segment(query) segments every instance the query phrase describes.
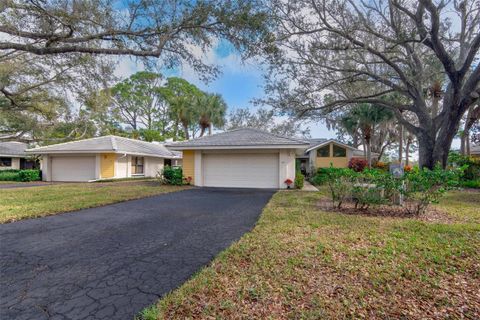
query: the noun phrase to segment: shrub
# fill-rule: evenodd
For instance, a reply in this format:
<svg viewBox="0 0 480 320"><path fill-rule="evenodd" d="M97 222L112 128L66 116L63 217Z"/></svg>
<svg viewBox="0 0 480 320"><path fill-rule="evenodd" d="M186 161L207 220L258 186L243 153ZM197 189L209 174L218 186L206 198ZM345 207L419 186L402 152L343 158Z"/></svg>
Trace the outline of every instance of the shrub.
<svg viewBox="0 0 480 320"><path fill-rule="evenodd" d="M389 163L387 163L380 161L376 161L373 165L374 168L379 169L384 171L388 171L389 169Z"/></svg>
<svg viewBox="0 0 480 320"><path fill-rule="evenodd" d="M335 168L332 167L328 168L324 168L325 180L329 188L331 198L333 207L340 209L343 203L347 198L347 197L351 196L353 187L357 173L353 170L348 168Z"/></svg>
<svg viewBox="0 0 480 320"><path fill-rule="evenodd" d="M362 172L368 164L366 159L360 158L351 158L348 164L348 166L351 170L352 169L357 172Z"/></svg>
<svg viewBox="0 0 480 320"><path fill-rule="evenodd" d="M407 213L416 215L423 214L431 203L437 203L445 192L458 186L463 168L445 170L438 166L434 170L413 168L401 178L396 178L388 172L377 169L366 169L362 172L357 172L351 169L339 169L331 168L322 170L322 173L329 188L332 201L334 207L340 209L344 201L350 197L355 201L355 208L362 209L367 209L370 205L387 204L392 204L393 197L399 195L404 195L405 199L404 207Z"/></svg>
<svg viewBox="0 0 480 320"><path fill-rule="evenodd" d="M41 177L40 170L20 170L18 173L18 180L16 181L28 182L33 181L37 181L41 180Z"/></svg>
<svg viewBox="0 0 480 320"><path fill-rule="evenodd" d="M436 166L433 170L414 168L404 175L405 187L402 191L406 199L405 207L408 213L417 215L425 213L426 210L431 203L438 203L439 199L443 196L445 192L459 186L459 181L463 171L463 168L457 169L451 169L443 170L440 166Z"/></svg>
<svg viewBox="0 0 480 320"><path fill-rule="evenodd" d="M326 183L327 177L327 173L333 170L333 171L338 170L342 170L341 168L337 168L331 167L329 168L318 168L315 174L311 179L310 177L310 182L315 185L322 185Z"/></svg>
<svg viewBox="0 0 480 320"><path fill-rule="evenodd" d="M471 188L480 189L480 179L478 180L471 180L463 181L461 182L461 186L465 188Z"/></svg>
<svg viewBox="0 0 480 320"><path fill-rule="evenodd" d="M462 155L457 152L450 152L448 158L448 162L450 166L457 167L464 167L465 169L461 180L480 180L480 159L476 159L472 157Z"/></svg>
<svg viewBox="0 0 480 320"><path fill-rule="evenodd" d="M390 174L384 171L377 169L366 169L361 173L356 175L352 190L352 196L355 202L355 208L366 209L372 205L386 204L391 202L393 196L401 185L399 181Z"/></svg>
<svg viewBox="0 0 480 320"><path fill-rule="evenodd" d="M304 186L304 179L305 179L303 175L299 172L296 173L294 184L297 189L302 189Z"/></svg>
<svg viewBox="0 0 480 320"><path fill-rule="evenodd" d="M178 167L165 166L162 172L161 178L163 183L171 185L182 185L183 183L183 175L182 168Z"/></svg>

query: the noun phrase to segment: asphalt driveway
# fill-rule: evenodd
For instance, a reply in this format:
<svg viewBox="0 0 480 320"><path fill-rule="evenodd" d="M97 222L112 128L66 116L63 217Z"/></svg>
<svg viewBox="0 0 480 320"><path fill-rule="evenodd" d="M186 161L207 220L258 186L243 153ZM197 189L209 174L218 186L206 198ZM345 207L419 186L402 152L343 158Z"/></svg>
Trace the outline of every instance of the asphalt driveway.
<svg viewBox="0 0 480 320"><path fill-rule="evenodd" d="M157 196L42 218L22 221L0 225L0 319L133 319L134 315L166 293L180 285L221 251L253 227L262 209L275 191L226 189L192 189Z"/></svg>

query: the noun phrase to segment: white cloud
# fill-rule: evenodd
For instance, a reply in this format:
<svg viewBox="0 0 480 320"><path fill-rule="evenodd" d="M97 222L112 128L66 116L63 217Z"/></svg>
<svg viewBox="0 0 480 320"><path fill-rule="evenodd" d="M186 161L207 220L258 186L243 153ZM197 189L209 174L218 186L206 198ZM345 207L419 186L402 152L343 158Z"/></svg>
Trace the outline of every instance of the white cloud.
<svg viewBox="0 0 480 320"><path fill-rule="evenodd" d="M124 79L135 73L139 71L143 71L145 69L143 63L134 58L126 56L121 56L123 57L118 58L117 66L116 67L114 73L115 76L121 79Z"/></svg>

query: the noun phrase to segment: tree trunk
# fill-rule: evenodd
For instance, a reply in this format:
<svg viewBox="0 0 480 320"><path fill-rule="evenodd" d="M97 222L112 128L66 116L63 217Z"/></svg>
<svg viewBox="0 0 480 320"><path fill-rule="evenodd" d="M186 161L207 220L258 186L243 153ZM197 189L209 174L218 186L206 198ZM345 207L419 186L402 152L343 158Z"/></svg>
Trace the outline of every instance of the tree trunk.
<svg viewBox="0 0 480 320"><path fill-rule="evenodd" d="M467 131L465 135L466 151L466 155L469 156L471 155L470 144L470 135L468 131Z"/></svg>
<svg viewBox="0 0 480 320"><path fill-rule="evenodd" d="M352 147L357 149L359 145L358 138L358 134L356 133L355 132L352 136L352 145L353 143Z"/></svg>
<svg viewBox="0 0 480 320"><path fill-rule="evenodd" d="M465 155L466 153L466 141L465 132L462 132L460 135L461 142L460 149L460 154Z"/></svg>
<svg viewBox="0 0 480 320"><path fill-rule="evenodd" d="M210 123L208 129L208 135L212 135L212 123Z"/></svg>
<svg viewBox="0 0 480 320"><path fill-rule="evenodd" d="M365 139L363 138L363 134L362 137L362 143L363 149L364 159L367 160L367 152L366 148L367 150Z"/></svg>
<svg viewBox="0 0 480 320"><path fill-rule="evenodd" d="M206 130L207 129L203 126L201 126L201 130L200 135L201 138L204 134Z"/></svg>
<svg viewBox="0 0 480 320"><path fill-rule="evenodd" d="M368 167L371 168L372 164L371 149L370 140L366 140L367 157Z"/></svg>
<svg viewBox="0 0 480 320"><path fill-rule="evenodd" d="M184 131L185 135L185 139L188 140L190 139L188 127L188 124L184 123L182 123L182 124Z"/></svg>
<svg viewBox="0 0 480 320"><path fill-rule="evenodd" d="M409 138L408 137L406 142L405 157L405 163L408 167L409 163L409 152L411 143L411 139Z"/></svg>
<svg viewBox="0 0 480 320"><path fill-rule="evenodd" d="M400 124L399 131L399 144L398 155L398 159L399 163L402 163L403 159L403 148L404 132L404 128L402 124Z"/></svg>
<svg viewBox="0 0 480 320"><path fill-rule="evenodd" d="M447 166L448 156L453 139L457 133L460 122L450 119L447 126L442 127L436 135L430 133L434 130L423 130L417 133L419 148L419 165L421 168L425 167L431 169L435 168L435 165L439 164L444 168Z"/></svg>
<svg viewBox="0 0 480 320"><path fill-rule="evenodd" d="M173 129L174 130L173 133L173 141L177 141L178 139L178 121L175 121Z"/></svg>

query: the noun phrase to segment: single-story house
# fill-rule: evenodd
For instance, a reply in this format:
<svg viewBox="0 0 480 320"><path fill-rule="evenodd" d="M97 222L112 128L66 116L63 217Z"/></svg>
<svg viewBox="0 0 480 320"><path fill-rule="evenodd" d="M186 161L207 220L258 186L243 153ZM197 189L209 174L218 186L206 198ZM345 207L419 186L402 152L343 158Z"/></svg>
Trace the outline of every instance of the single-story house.
<svg viewBox="0 0 480 320"><path fill-rule="evenodd" d="M293 181L295 177L295 164L296 154L308 147L308 142L297 139L284 137L249 128L243 128L181 142L174 143L167 145L171 150L183 151L183 172L186 179L190 178L193 184L197 186L218 187L265 188L286 188L285 180L289 179Z"/></svg>
<svg viewBox="0 0 480 320"><path fill-rule="evenodd" d="M480 145L473 145L475 146L471 146L470 151L470 155L475 158L480 158Z"/></svg>
<svg viewBox="0 0 480 320"><path fill-rule="evenodd" d="M41 156L42 181L68 181L83 182L104 179L112 179L132 177L154 177L163 169L164 165L178 165L182 155L178 152L170 151L162 144L146 142L117 136L110 135L100 137L75 141L28 149L27 153Z"/></svg>
<svg viewBox="0 0 480 320"><path fill-rule="evenodd" d="M26 143L14 141L7 142L0 142L0 170L15 169L34 169L37 165L36 161L29 155L24 151L29 147Z"/></svg>
<svg viewBox="0 0 480 320"><path fill-rule="evenodd" d="M308 147L299 154L297 156L302 171L308 174L313 172L317 169L333 166L334 167L347 167L351 158L365 158L363 150L360 150L334 139L310 139ZM372 158L377 158L378 154L372 152Z"/></svg>

